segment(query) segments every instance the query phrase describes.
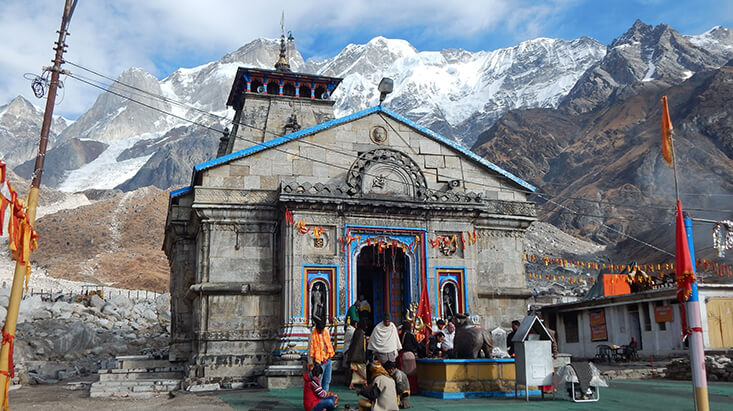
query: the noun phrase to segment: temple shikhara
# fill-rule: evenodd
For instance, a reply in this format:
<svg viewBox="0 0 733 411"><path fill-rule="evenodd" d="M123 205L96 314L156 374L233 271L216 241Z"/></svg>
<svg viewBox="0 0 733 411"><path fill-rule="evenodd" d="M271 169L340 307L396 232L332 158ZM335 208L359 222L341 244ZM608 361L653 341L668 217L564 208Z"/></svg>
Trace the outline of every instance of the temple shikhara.
<svg viewBox="0 0 733 411"><path fill-rule="evenodd" d="M191 185L171 193L163 247L169 259L172 312L170 359L187 363L187 379L202 381L242 380L267 374L285 350L304 352L314 317L325 318L341 353L344 316L349 306L361 295L371 304L374 323L386 312L398 323L411 303L418 302L424 284L427 288L433 318L467 312L471 321L488 329L509 327L511 320L526 316L528 296L523 261L523 241L526 228L535 220L535 207L526 199L535 187L465 148L379 105L341 118L334 118L332 95L342 79L290 71L282 39L280 59L272 70L239 67L226 103L236 111L229 136L222 138L217 158L193 166Z"/></svg>

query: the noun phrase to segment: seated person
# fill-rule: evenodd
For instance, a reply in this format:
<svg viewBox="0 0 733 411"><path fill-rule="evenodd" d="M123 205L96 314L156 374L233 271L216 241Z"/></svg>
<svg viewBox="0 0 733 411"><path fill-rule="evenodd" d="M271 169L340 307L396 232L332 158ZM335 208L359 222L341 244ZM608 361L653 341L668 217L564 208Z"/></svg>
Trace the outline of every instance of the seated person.
<svg viewBox="0 0 733 411"><path fill-rule="evenodd" d="M304 380L303 399L304 411L310 411L335 410L338 403L338 398L336 394L328 392L321 387L321 379L323 372L322 367L318 364L314 364L310 372L303 375Z"/></svg>
<svg viewBox="0 0 733 411"><path fill-rule="evenodd" d="M394 362L388 361L390 362L385 363L383 367L395 382L399 405L400 409L412 408L409 401L410 393L410 384L407 375L401 370L397 368Z"/></svg>
<svg viewBox="0 0 733 411"><path fill-rule="evenodd" d="M442 357L442 353L441 344L446 336L442 332L438 332L430 337L428 344L427 357Z"/></svg>
<svg viewBox="0 0 733 411"><path fill-rule="evenodd" d="M365 410L375 410L394 411L398 410L396 386L395 382L389 375L379 362L375 362L370 365L371 384L367 388L363 389L357 390L357 394L366 397L366 399L359 399L358 407L360 411Z"/></svg>
<svg viewBox="0 0 733 411"><path fill-rule="evenodd" d="M445 337L441 344L442 358L454 358L454 346L455 330L455 326L453 322L448 322L446 326L442 331Z"/></svg>

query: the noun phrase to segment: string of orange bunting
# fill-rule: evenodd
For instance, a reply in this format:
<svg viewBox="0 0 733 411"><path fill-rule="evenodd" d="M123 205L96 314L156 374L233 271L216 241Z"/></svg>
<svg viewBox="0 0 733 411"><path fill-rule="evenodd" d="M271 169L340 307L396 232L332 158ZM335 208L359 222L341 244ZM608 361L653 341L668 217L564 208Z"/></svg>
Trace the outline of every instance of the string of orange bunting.
<svg viewBox="0 0 733 411"><path fill-rule="evenodd" d="M436 236L428 241L431 247L435 248L440 247L460 247L464 249L477 243L477 232L473 231L458 234L454 234L451 236ZM304 221L295 221L291 210L286 208L285 213L285 219L286 223L294 227L299 234L305 235L310 234L315 238L320 238L326 230L320 226L310 225ZM368 245L376 245L380 252L389 247L398 247L413 251L420 241L420 237L416 235L410 243L398 240L389 240L367 238ZM361 241L361 236L348 234L346 237L339 237L338 241L341 245L341 251L345 252L346 247L355 241Z"/></svg>
<svg viewBox="0 0 733 411"><path fill-rule="evenodd" d="M10 218L7 224L7 228L9 243L9 248L12 254L12 260L17 261L26 268L25 282L26 290L30 278L31 266L29 259L31 251L37 248L37 243L38 235L31 225L26 206L23 200L18 197L17 193L6 177L6 164L0 161L0 235L2 235L5 222L6 210L10 212Z"/></svg>
<svg viewBox="0 0 733 411"><path fill-rule="evenodd" d="M550 257L545 257L526 254L524 256L526 261L547 266L551 265L558 265L564 267L580 267L592 270L599 270L603 269L613 273L631 272L636 267L648 273L660 272L660 278L664 278L664 272L673 272L675 267L675 263L641 264L634 265L626 264L601 263L572 260ZM715 273L719 276L733 276L733 268L729 265L719 263L702 259L696 260L696 267L699 272L711 272ZM586 280L581 277L566 275L537 274L532 272L527 272L530 278L540 279L544 278L548 280L568 280L571 282L580 282L595 281L590 279ZM644 281L644 277L638 277L638 281Z"/></svg>

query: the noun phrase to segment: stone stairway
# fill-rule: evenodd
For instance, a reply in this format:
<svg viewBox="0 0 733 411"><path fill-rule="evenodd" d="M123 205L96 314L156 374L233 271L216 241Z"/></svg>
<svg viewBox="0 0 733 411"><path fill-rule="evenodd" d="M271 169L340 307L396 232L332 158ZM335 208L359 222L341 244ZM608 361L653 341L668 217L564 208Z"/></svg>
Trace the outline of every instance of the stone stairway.
<svg viewBox="0 0 733 411"><path fill-rule="evenodd" d="M166 359L157 359L150 356L141 355L137 356L121 356L116 358L116 368L99 369L99 381L93 384L90 389L90 397L94 398L107 397L148 398L165 394L180 389L184 370L184 366L172 363Z"/></svg>

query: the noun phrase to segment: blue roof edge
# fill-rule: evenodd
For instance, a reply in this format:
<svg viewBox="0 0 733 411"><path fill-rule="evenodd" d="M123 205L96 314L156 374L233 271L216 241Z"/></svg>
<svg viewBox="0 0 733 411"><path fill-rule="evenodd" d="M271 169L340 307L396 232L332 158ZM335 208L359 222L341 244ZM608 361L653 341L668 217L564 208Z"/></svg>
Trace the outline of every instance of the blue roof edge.
<svg viewBox="0 0 733 411"><path fill-rule="evenodd" d="M519 185L535 193L536 188L532 185L479 156L465 147L449 139L398 114L380 106L375 106L340 118L332 120L276 138L199 164L194 166L194 179L198 172L268 149L329 128L361 118L376 112L382 112L399 121L403 122L434 139L451 147L491 170L500 174ZM171 193L172 198L174 193L185 189L180 189ZM176 195L186 194L183 192Z"/></svg>
<svg viewBox="0 0 733 411"><path fill-rule="evenodd" d="M534 192L536 191L536 187L505 170L479 156L467 148L425 127L420 125L415 122L387 109L380 108L381 111L397 120L405 123L416 129L445 144L448 145L490 169L504 176L523 187Z"/></svg>
<svg viewBox="0 0 733 411"><path fill-rule="evenodd" d="M194 187L190 186L187 186L170 192L170 199L175 198L179 196L184 195L192 191Z"/></svg>

